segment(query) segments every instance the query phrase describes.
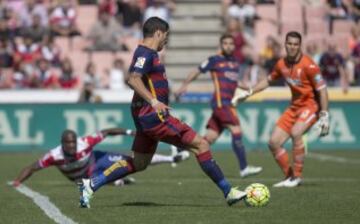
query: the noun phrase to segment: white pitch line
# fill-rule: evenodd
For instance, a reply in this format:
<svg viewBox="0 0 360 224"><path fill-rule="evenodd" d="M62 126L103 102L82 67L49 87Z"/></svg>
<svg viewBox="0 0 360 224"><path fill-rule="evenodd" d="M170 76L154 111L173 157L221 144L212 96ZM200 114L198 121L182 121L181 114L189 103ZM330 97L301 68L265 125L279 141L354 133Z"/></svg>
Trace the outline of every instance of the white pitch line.
<svg viewBox="0 0 360 224"><path fill-rule="evenodd" d="M339 163L350 164L360 164L360 160L351 159L335 156L323 154L317 153L309 153L306 157L313 159L316 159L322 161L327 161Z"/></svg>
<svg viewBox="0 0 360 224"><path fill-rule="evenodd" d="M53 220L57 223L62 224L77 224L73 220L61 213L61 211L51 202L47 196L44 196L39 193L35 191L34 191L23 184L22 184L14 189L32 199L37 206L39 206L48 217ZM8 182L9 185L12 185L12 182Z"/></svg>

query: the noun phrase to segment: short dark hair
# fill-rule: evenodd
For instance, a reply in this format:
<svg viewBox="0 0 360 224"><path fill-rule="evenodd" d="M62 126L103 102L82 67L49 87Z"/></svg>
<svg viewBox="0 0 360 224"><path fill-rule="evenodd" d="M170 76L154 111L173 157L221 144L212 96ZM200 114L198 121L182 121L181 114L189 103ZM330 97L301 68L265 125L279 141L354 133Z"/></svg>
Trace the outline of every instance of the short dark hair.
<svg viewBox="0 0 360 224"><path fill-rule="evenodd" d="M62 141L68 136L72 136L76 138L77 136L76 132L72 130L68 129L66 131L65 129L62 133L61 140Z"/></svg>
<svg viewBox="0 0 360 224"><path fill-rule="evenodd" d="M154 33L159 30L163 32L167 32L169 29L169 24L165 21L164 20L159 18L160 17L152 17L148 19L147 19L144 24L143 27L143 34L144 38L151 37L153 37Z"/></svg>
<svg viewBox="0 0 360 224"><path fill-rule="evenodd" d="M234 40L234 38L231 34L227 33L223 34L222 34L220 38L220 44L222 44L223 40L230 38L230 39Z"/></svg>
<svg viewBox="0 0 360 224"><path fill-rule="evenodd" d="M285 41L287 41L289 37L291 37L299 39L301 45L302 39L302 37L300 33L296 31L291 31L287 33L286 36Z"/></svg>

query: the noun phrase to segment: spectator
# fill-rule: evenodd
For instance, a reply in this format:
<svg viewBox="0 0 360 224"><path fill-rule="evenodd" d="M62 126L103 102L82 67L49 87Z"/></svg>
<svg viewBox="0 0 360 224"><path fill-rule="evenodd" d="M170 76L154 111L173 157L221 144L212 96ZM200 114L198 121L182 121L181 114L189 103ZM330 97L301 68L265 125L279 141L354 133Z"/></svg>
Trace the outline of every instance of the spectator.
<svg viewBox="0 0 360 224"><path fill-rule="evenodd" d="M348 19L348 10L346 5L343 0L327 0L328 11L329 23L329 33L332 34L333 34L333 26L334 20L339 19Z"/></svg>
<svg viewBox="0 0 360 224"><path fill-rule="evenodd" d="M34 66L31 64L22 63L14 69L14 72L12 78L12 88L21 89L30 88L34 86L33 83L34 79Z"/></svg>
<svg viewBox="0 0 360 224"><path fill-rule="evenodd" d="M62 61L61 66L61 75L59 79L59 83L61 88L65 89L69 89L76 88L78 84L78 79L74 74L74 72L72 64L69 58L66 58Z"/></svg>
<svg viewBox="0 0 360 224"><path fill-rule="evenodd" d="M243 47L246 45L246 41L243 35L242 36L241 23L235 18L230 18L227 24L227 32L233 36L234 37L235 45L234 57L236 58L239 63L243 63L244 61Z"/></svg>
<svg viewBox="0 0 360 224"><path fill-rule="evenodd" d="M254 22L256 18L256 10L254 5L250 4L248 0L235 0L233 4L229 7L227 13L229 18L230 17L237 18L244 26L244 32L251 37L254 36L254 30L253 32L254 26Z"/></svg>
<svg viewBox="0 0 360 224"><path fill-rule="evenodd" d="M101 103L102 101L102 97L96 94L95 95L94 85L93 87L92 83L85 83L84 87L82 90L80 94L79 101L81 103Z"/></svg>
<svg viewBox="0 0 360 224"><path fill-rule="evenodd" d="M99 20L93 25L87 38L92 41L92 44L84 50L93 51L110 51L114 52L123 50L127 50L127 47L123 44L119 44L119 37L122 31L119 24L106 12L102 12L99 16Z"/></svg>
<svg viewBox="0 0 360 224"><path fill-rule="evenodd" d="M158 17L168 22L170 21L170 17L172 12L174 11L176 7L175 3L171 0L153 0L153 3L145 10L144 15L143 21L145 21L151 17Z"/></svg>
<svg viewBox="0 0 360 224"><path fill-rule="evenodd" d="M353 19L357 22L359 21L360 17L360 1L358 0L348 0L347 4L347 8L350 15L352 19Z"/></svg>
<svg viewBox="0 0 360 224"><path fill-rule="evenodd" d="M51 68L51 64L45 59L39 59L37 62L37 67L34 72L34 85L38 88L42 88L53 89L58 87L59 86L57 74L53 68Z"/></svg>
<svg viewBox="0 0 360 224"><path fill-rule="evenodd" d="M54 37L51 35L46 35L45 37L44 35L41 45L41 56L48 61L54 66L59 66L60 64L60 57L61 51L60 47L55 44L54 41Z"/></svg>
<svg viewBox="0 0 360 224"><path fill-rule="evenodd" d="M105 12L111 15L111 16L115 16L115 15L118 10L116 0L99 0L98 2L98 6L99 14Z"/></svg>
<svg viewBox="0 0 360 224"><path fill-rule="evenodd" d="M319 66L320 66L322 74L327 83L328 86L342 86L344 92L347 92L348 84L348 79L345 72L345 64L344 59L341 54L337 52L336 47L334 44L329 44L328 47L327 51L325 51L321 57Z"/></svg>
<svg viewBox="0 0 360 224"><path fill-rule="evenodd" d="M142 13L136 1L118 1L117 3L118 5L117 18L123 26L124 28L124 33L132 36L138 39L141 39L142 35L141 35Z"/></svg>
<svg viewBox="0 0 360 224"><path fill-rule="evenodd" d="M21 35L30 36L28 37L32 38L33 42L37 43L41 42L44 36L49 35L50 32L49 31L47 27L41 24L41 19L39 15L38 14L34 14L32 17L32 24L29 26L24 28L20 31Z"/></svg>
<svg viewBox="0 0 360 224"><path fill-rule="evenodd" d="M8 28L7 23L5 19L0 19L0 39L7 40L9 40L13 38L13 36L11 30Z"/></svg>
<svg viewBox="0 0 360 224"><path fill-rule="evenodd" d="M128 89L125 83L125 79L126 77L125 72L125 68L124 61L121 59L115 59L113 63L113 68L111 68L108 72L109 79L108 86L110 89L115 90L123 90Z"/></svg>
<svg viewBox="0 0 360 224"><path fill-rule="evenodd" d="M319 50L318 45L314 42L312 43L308 43L306 47L306 52L310 57L311 55L312 60L317 64L319 65L320 63L320 59L322 54L321 53Z"/></svg>
<svg viewBox="0 0 360 224"><path fill-rule="evenodd" d="M28 36L24 36L23 39L23 43L18 45L15 52L14 57L14 66L16 67L23 63L27 64L31 64L33 65L40 57L41 56L40 49L39 45L33 42L32 38Z"/></svg>
<svg viewBox="0 0 360 224"><path fill-rule="evenodd" d="M19 12L20 22L20 26L23 27L30 27L33 23L33 15L38 15L40 19L41 22L40 22L42 26L47 26L48 24L48 17L47 10L44 6L43 4L38 3L37 4L35 0L26 0Z"/></svg>
<svg viewBox="0 0 360 224"><path fill-rule="evenodd" d="M7 28L8 28L10 33L9 33L11 37L15 37L13 36L18 35L20 25L19 24L18 16L12 8L8 8L6 11L6 17L5 15L6 24Z"/></svg>
<svg viewBox="0 0 360 224"><path fill-rule="evenodd" d="M271 36L267 36L266 38L266 42L265 47L261 50L260 55L261 64L264 64L264 61L272 59L274 56L274 49L276 45L280 45L276 40L275 38Z"/></svg>
<svg viewBox="0 0 360 224"><path fill-rule="evenodd" d="M7 39L4 39L0 38L0 67L3 68L7 68L12 66L13 57L12 59L13 52L13 49L10 43Z"/></svg>
<svg viewBox="0 0 360 224"><path fill-rule="evenodd" d="M92 87L97 88L102 88L102 83L100 77L96 72L96 66L93 62L89 62L86 66L84 79L84 83L87 84L91 84Z"/></svg>
<svg viewBox="0 0 360 224"><path fill-rule="evenodd" d="M71 5L71 1L63 0L55 7L50 16L50 22L51 30L54 35L61 36L67 36L71 37L79 35L81 35L76 24L76 12L75 8Z"/></svg>

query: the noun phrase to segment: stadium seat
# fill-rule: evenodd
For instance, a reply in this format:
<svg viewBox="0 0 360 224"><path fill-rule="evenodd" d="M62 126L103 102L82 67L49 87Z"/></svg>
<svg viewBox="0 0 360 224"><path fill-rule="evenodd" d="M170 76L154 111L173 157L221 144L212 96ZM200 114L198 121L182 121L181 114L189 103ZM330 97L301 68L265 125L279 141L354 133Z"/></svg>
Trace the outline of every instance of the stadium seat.
<svg viewBox="0 0 360 224"><path fill-rule="evenodd" d="M333 28L335 36L337 34L346 33L350 33L351 27L352 27L354 23L350 20L335 20L334 23L334 28Z"/></svg>

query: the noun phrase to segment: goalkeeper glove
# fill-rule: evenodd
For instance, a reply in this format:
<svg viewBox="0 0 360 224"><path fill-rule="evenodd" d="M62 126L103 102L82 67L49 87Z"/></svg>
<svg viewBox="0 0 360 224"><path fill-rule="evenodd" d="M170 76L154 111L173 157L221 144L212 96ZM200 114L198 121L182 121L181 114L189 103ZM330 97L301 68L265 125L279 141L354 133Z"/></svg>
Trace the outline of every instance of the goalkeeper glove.
<svg viewBox="0 0 360 224"><path fill-rule="evenodd" d="M243 101L248 97L252 95L252 93L253 93L251 88L247 91L240 88L236 88L234 95L231 101L231 103L235 108L237 105L238 101L242 102Z"/></svg>
<svg viewBox="0 0 360 224"><path fill-rule="evenodd" d="M318 128L320 129L320 137L323 137L329 134L330 123L329 122L329 115L328 111L320 111L319 116Z"/></svg>

